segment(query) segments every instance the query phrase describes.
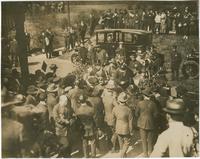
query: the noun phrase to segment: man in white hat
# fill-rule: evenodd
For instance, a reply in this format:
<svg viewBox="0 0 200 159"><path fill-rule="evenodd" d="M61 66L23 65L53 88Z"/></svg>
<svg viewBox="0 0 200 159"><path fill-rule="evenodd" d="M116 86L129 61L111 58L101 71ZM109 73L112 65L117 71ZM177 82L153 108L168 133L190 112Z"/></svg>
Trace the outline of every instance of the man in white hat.
<svg viewBox="0 0 200 159"><path fill-rule="evenodd" d="M118 136L119 143L120 147L120 157L126 157L126 153L129 147L130 139L130 135L132 135L132 122L133 118L131 109L130 109L126 103L128 99L127 93L123 92L119 94L118 99L119 104L113 108L112 114L113 114L115 121L115 129L116 133Z"/></svg>
<svg viewBox="0 0 200 159"><path fill-rule="evenodd" d="M167 157L192 157L192 150L194 135L194 133L191 127L185 126L183 123L183 115L185 111L185 108L183 100L178 98L176 99L168 100L166 106L163 110L167 113L167 117L169 126L170 127L166 130L161 134L160 134L154 147L154 149L152 153L151 152L151 157L163 157L163 156ZM167 152L167 156L166 155Z"/></svg>

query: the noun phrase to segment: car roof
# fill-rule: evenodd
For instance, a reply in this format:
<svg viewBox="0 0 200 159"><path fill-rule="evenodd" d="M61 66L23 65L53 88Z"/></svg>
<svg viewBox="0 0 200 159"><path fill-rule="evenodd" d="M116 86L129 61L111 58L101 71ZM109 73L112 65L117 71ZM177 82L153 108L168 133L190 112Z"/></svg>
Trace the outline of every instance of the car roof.
<svg viewBox="0 0 200 159"><path fill-rule="evenodd" d="M100 29L95 31L96 33L107 32L121 32L128 33L141 34L139 35L144 34L151 34L151 32L143 30L135 29Z"/></svg>

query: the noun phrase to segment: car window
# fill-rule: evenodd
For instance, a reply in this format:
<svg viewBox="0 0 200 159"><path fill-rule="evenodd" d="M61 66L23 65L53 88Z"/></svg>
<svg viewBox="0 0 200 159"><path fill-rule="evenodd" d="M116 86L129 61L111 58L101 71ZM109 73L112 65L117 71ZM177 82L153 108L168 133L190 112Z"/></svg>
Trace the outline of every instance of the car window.
<svg viewBox="0 0 200 159"><path fill-rule="evenodd" d="M128 43L132 43L132 34L126 33L124 33L124 41Z"/></svg>
<svg viewBox="0 0 200 159"><path fill-rule="evenodd" d="M104 33L98 33L98 42L104 42Z"/></svg>
<svg viewBox="0 0 200 159"><path fill-rule="evenodd" d="M122 38L122 33L120 32L116 32L116 41L118 42L123 41Z"/></svg>
<svg viewBox="0 0 200 159"><path fill-rule="evenodd" d="M107 42L110 43L114 42L114 33L107 33Z"/></svg>

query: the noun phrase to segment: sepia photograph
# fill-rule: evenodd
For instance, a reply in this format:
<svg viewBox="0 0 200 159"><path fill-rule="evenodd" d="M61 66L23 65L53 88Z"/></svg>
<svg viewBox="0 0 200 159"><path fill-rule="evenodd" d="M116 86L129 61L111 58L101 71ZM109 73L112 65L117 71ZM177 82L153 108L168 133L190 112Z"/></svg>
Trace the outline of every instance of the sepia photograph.
<svg viewBox="0 0 200 159"><path fill-rule="evenodd" d="M79 1L75 0L61 1L57 0L35 1L11 1L1 0L1 129L1 158L120 158L179 157L199 157L199 10L199 0L140 1L136 0L126 1L113 0L103 1L89 0Z"/></svg>

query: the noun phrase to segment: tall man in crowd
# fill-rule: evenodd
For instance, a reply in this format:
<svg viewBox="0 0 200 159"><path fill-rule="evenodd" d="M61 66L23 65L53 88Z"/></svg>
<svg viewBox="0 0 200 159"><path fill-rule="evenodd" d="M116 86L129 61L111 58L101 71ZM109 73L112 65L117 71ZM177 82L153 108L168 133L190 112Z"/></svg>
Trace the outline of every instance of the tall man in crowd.
<svg viewBox="0 0 200 159"><path fill-rule="evenodd" d="M151 93L151 88L148 87L142 91L143 93L143 97L144 99L142 101L138 102L138 106L136 110L136 116L138 116L137 126L138 126L140 130L140 134L142 142L144 157L148 157L151 153L153 149L153 142L155 130L155 119L157 115L158 111L155 103L150 99Z"/></svg>

